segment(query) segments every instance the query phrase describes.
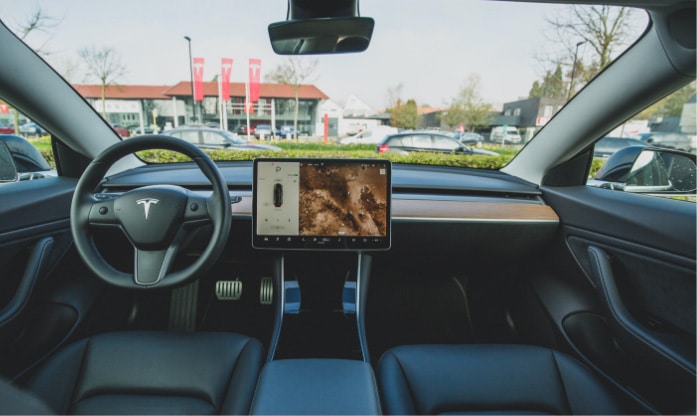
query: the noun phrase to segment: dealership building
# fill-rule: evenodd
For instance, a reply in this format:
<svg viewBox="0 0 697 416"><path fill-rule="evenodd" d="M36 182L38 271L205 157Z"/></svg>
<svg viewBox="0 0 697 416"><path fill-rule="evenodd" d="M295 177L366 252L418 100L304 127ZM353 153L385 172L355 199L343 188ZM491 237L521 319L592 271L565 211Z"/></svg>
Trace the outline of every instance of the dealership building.
<svg viewBox="0 0 697 416"><path fill-rule="evenodd" d="M156 125L160 129L195 123L220 123L222 112L229 130L235 130L239 127L247 124L247 113L245 109L245 83L230 83L230 100L222 104L219 98L219 84L215 82L203 83L203 100L193 103L191 82L181 82L173 86L163 85L158 86L142 85L111 85L106 88L102 105L102 85L72 85L100 114L104 110L105 117L110 123L136 130L141 127L146 128ZM290 85L267 83L260 83L260 99L250 107L249 122L252 127L260 124L293 125L295 113L295 94L294 87ZM330 98L314 85L301 85L298 90L298 131L311 135L323 135L325 111ZM342 112L332 112L329 124L335 126L337 136Z"/></svg>

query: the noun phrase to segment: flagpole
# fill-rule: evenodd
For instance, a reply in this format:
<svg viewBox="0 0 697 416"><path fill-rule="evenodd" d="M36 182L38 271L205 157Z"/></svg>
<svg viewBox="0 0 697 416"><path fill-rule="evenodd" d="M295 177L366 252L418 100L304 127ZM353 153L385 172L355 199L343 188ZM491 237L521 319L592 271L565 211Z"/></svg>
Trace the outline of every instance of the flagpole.
<svg viewBox="0 0 697 416"><path fill-rule="evenodd" d="M224 123L223 120L223 112L222 108L223 108L222 86L222 75L221 73L218 77L218 102L219 120L219 124L221 129L225 129Z"/></svg>
<svg viewBox="0 0 697 416"><path fill-rule="evenodd" d="M250 137L250 124L249 103L249 81L248 79L245 83L245 104L244 102L246 116L247 130L247 138L249 141Z"/></svg>

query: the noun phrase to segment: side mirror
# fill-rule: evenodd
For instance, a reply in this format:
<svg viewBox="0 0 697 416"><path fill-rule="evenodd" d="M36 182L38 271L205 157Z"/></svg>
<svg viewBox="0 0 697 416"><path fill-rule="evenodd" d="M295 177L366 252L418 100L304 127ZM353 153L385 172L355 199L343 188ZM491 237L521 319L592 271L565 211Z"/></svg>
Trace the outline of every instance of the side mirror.
<svg viewBox="0 0 697 416"><path fill-rule="evenodd" d="M0 140L0 183L9 182L14 182L18 180L18 174L16 166L10 151L5 142Z"/></svg>
<svg viewBox="0 0 697 416"><path fill-rule="evenodd" d="M692 154L669 149L631 146L619 150L613 154L597 172L593 181L589 181L589 185L637 193L660 193L679 194L694 193L697 188L697 173L696 156Z"/></svg>

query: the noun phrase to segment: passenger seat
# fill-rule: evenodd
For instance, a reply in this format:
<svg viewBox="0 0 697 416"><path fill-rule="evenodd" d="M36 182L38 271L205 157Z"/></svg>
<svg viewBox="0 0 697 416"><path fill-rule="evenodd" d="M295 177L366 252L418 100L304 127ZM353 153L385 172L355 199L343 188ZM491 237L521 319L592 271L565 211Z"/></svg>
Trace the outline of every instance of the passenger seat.
<svg viewBox="0 0 697 416"><path fill-rule="evenodd" d="M503 414L507 413L524 414L540 413L553 414L620 414L629 412L619 390L605 384L603 380L570 356L550 349L527 345L480 345L416 345L395 347L384 353L378 364L378 380L383 411L387 414L407 414L482 413Z"/></svg>

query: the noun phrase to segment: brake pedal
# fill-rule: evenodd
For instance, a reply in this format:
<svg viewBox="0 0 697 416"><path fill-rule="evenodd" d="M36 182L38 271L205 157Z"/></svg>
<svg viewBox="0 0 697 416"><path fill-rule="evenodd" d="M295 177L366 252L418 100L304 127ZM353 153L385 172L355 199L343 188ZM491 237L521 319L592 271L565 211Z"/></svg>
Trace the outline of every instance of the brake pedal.
<svg viewBox="0 0 697 416"><path fill-rule="evenodd" d="M260 294L260 304L264 305L268 305L272 304L273 296L273 283L271 277L265 277L261 279Z"/></svg>
<svg viewBox="0 0 697 416"><path fill-rule="evenodd" d="M242 282L238 280L232 281L217 281L216 283L215 290L217 299L223 301L228 301L232 300L235 301L240 299L242 292Z"/></svg>

